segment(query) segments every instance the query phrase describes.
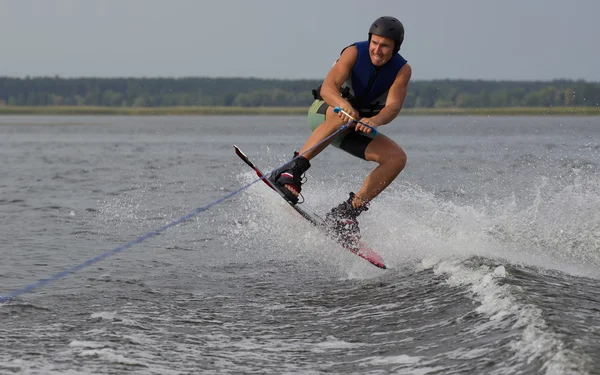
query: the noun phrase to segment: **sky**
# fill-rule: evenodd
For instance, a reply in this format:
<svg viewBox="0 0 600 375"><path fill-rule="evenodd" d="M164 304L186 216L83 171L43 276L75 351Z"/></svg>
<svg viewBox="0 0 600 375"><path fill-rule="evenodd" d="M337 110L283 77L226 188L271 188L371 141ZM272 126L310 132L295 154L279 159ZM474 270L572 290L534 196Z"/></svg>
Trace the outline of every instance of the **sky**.
<svg viewBox="0 0 600 375"><path fill-rule="evenodd" d="M322 79L345 45L367 39L368 28L376 18L386 15L398 18L405 26L405 41L400 52L410 63L414 80L450 79L523 80L581 79L600 82L600 0L248 0L0 0L0 76L123 77L249 77L287 79Z"/></svg>

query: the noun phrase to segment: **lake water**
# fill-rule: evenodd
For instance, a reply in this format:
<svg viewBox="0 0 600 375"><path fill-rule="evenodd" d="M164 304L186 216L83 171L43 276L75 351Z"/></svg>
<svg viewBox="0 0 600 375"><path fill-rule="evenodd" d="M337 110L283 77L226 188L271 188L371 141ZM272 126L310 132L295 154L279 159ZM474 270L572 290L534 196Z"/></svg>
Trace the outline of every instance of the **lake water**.
<svg viewBox="0 0 600 375"><path fill-rule="evenodd" d="M346 373L376 374L479 373L593 374L600 370L600 117L401 117L380 130L398 142L409 156L406 169L360 218L362 238L385 258L391 269L382 271L334 244L296 214L262 183L257 183L184 222L101 260L95 258L175 221L255 181L256 176L232 151L235 143L265 172L284 164L309 135L305 117L50 117L0 116L0 295L20 294L0 307L0 373L51 374ZM303 192L308 208L322 215L357 189L373 165L329 147L313 161ZM35 283L80 264L82 269L65 277ZM18 290L34 285L32 291L22 294Z"/></svg>

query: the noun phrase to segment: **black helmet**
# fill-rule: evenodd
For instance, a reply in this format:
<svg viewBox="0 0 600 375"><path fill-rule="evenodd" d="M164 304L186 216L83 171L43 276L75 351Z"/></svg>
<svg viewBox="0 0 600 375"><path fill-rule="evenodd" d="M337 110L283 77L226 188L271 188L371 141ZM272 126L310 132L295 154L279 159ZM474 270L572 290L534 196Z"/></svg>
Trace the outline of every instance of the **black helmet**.
<svg viewBox="0 0 600 375"><path fill-rule="evenodd" d="M369 42L372 34L390 38L395 41L395 52L399 52L398 51L404 39L404 28L401 22L397 19L393 17L387 16L383 16L385 17L380 17L374 21L369 30Z"/></svg>

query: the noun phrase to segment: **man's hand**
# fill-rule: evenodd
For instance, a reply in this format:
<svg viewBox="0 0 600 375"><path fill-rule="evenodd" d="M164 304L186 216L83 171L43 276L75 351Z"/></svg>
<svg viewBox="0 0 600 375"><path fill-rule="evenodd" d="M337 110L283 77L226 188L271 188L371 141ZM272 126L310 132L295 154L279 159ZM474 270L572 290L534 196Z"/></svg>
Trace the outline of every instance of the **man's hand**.
<svg viewBox="0 0 600 375"><path fill-rule="evenodd" d="M337 116L343 120L341 121L345 124L349 122L354 121L358 118L359 115L357 111L348 103L348 104L345 103L339 106L337 106L341 109L337 114ZM347 115L342 112L345 112L349 115Z"/></svg>
<svg viewBox="0 0 600 375"><path fill-rule="evenodd" d="M376 122L369 118L364 118L360 119L361 124L357 122L355 126L355 130L363 132L367 134L369 134L373 131L371 128L367 127L370 126L373 128L376 128L380 125L376 123ZM364 124L369 125L367 126L366 126Z"/></svg>

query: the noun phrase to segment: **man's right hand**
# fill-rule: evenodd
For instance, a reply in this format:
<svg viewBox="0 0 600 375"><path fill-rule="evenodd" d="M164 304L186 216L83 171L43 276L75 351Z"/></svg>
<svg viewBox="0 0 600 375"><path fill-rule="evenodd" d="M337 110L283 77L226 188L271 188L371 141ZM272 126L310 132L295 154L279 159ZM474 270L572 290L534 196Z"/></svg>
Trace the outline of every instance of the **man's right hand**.
<svg viewBox="0 0 600 375"><path fill-rule="evenodd" d="M357 111L348 103L346 103L339 106L338 106L341 110L336 114L343 120L341 121L345 124L352 121L356 121L357 118L358 120L359 115ZM347 115L342 112L345 112L349 115Z"/></svg>

